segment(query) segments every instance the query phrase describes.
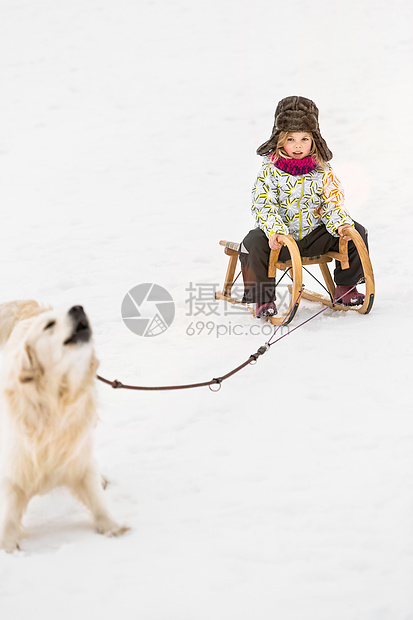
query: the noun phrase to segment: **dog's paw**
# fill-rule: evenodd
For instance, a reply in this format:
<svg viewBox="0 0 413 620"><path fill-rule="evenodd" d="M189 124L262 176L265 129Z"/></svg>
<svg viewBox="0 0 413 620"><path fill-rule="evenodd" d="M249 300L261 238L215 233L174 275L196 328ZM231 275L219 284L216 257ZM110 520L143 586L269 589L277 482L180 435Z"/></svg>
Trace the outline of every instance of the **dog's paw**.
<svg viewBox="0 0 413 620"><path fill-rule="evenodd" d="M110 537L114 537L121 536L131 529L127 526L121 526L116 523L110 519L104 518L96 522L96 531L100 534Z"/></svg>
<svg viewBox="0 0 413 620"><path fill-rule="evenodd" d="M116 524L114 525L116 526L109 531L105 533L106 536L113 537L117 537L122 535L131 530L129 529L132 529L128 526L120 526Z"/></svg>
<svg viewBox="0 0 413 620"><path fill-rule="evenodd" d="M20 551L20 548L18 540L13 538L9 538L7 539L3 539L0 543L0 549L1 549L8 553L12 553L16 551Z"/></svg>

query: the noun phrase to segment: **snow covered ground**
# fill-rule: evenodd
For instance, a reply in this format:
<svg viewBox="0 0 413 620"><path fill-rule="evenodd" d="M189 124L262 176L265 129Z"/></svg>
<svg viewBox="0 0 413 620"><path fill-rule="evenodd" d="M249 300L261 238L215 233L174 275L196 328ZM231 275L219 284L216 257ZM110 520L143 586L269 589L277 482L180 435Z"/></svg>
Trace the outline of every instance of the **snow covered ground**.
<svg viewBox="0 0 413 620"><path fill-rule="evenodd" d="M161 393L123 392L98 384L101 422L97 432L97 456L111 484L106 493L115 516L133 528L125 537L109 541L93 533L88 515L63 490L32 501L24 521L29 534L17 555L0 554L0 620L114 618L152 620L242 620L278 618L285 620L409 620L413 619L413 420L411 402L412 312L410 232L413 224L411 191L412 3L402 0L295 1L265 0L0 0L0 207L1 301L31 297L62 308L81 302L92 320L102 375L148 386L209 380L236 367L269 338L265 328L244 311L236 314L213 302L210 291L222 283L226 264L218 239L240 240L250 227L250 191L260 164L254 149L270 136L276 102L295 93L314 99L320 110L320 128L334 154L333 167L347 189L347 206L353 217L369 228L377 297L371 315L327 311L274 346L259 362L226 381L217 395L206 389ZM127 330L120 316L121 301L132 287L144 282L160 284L170 292L177 306L174 323L163 335L143 338ZM303 301L295 325L320 308Z"/></svg>

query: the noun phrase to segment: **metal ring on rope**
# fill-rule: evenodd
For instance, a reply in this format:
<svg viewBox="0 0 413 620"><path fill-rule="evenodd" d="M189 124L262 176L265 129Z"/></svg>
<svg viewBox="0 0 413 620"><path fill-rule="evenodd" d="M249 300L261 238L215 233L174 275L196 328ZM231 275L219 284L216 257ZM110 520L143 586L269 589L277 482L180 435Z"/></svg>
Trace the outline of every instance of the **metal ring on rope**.
<svg viewBox="0 0 413 620"><path fill-rule="evenodd" d="M208 386L209 388L212 392L217 392L221 389L222 385L222 379L220 378L215 378L211 381L213 381L216 383L212 383ZM214 388L211 386L214 385L218 387Z"/></svg>

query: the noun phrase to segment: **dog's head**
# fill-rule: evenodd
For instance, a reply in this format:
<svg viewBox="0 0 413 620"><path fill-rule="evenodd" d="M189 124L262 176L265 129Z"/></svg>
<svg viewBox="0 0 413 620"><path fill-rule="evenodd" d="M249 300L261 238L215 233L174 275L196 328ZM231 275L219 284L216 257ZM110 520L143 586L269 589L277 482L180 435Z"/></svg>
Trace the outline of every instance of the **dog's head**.
<svg viewBox="0 0 413 620"><path fill-rule="evenodd" d="M92 376L97 367L92 338L92 332L88 318L81 306L73 306L67 311L61 312L50 310L35 317L24 337L23 346L23 356L19 378L22 383L45 382L45 383L65 381L68 386L79 386L87 378Z"/></svg>

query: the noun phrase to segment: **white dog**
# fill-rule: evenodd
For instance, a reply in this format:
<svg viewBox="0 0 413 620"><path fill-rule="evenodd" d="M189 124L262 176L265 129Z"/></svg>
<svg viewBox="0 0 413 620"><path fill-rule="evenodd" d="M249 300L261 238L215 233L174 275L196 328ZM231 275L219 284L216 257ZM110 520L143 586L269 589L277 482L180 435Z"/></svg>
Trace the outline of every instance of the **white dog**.
<svg viewBox="0 0 413 620"><path fill-rule="evenodd" d="M9 552L18 549L21 536L21 519L30 499L37 494L43 494L58 486L67 486L92 513L97 531L108 536L122 535L128 528L117 525L108 514L103 496L102 481L92 455L92 433L97 421L95 401L95 376L98 363L95 356L89 322L82 306L75 306L65 313L43 308L34 301L16 301L0 305L0 344L5 344L1 390L3 402L0 413L0 488L1 494L0 547Z"/></svg>

